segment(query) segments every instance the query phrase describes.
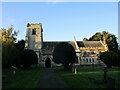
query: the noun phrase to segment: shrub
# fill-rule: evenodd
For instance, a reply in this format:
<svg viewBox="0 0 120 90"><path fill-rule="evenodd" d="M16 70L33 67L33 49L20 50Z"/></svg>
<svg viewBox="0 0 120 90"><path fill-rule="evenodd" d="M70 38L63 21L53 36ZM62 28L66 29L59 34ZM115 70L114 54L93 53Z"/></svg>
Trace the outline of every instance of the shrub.
<svg viewBox="0 0 120 90"><path fill-rule="evenodd" d="M38 64L38 59L37 55L34 51L29 49L24 49L26 50L23 50L21 57L22 61L21 64L23 64L23 68L26 69L31 67L31 65Z"/></svg>
<svg viewBox="0 0 120 90"><path fill-rule="evenodd" d="M104 52L100 54L100 59L110 68L113 66L118 66L119 65L119 61L118 54L112 51L106 51L108 52Z"/></svg>
<svg viewBox="0 0 120 90"><path fill-rule="evenodd" d="M69 70L70 69L72 65L71 64L76 62L76 54L74 49L72 45L71 44L62 42L63 43L58 44L54 50L53 55L53 61L58 64L61 63L64 65L65 70Z"/></svg>

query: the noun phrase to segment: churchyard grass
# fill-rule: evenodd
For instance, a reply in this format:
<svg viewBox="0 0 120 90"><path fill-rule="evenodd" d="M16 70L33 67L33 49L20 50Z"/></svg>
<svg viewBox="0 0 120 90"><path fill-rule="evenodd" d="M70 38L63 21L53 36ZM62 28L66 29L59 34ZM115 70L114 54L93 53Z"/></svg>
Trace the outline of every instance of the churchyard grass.
<svg viewBox="0 0 120 90"><path fill-rule="evenodd" d="M89 78L97 78L95 79L103 80L104 75L103 70L104 69L98 66L95 66L94 69L90 66L84 66L82 67L78 66L77 68L76 66L77 72L78 70L77 74L72 73L62 70L62 69L57 71L60 77L72 88L107 88L107 83L103 83L97 84L99 83L93 83L95 82L91 79ZM120 74L120 72L118 68L119 67L114 67L110 69L108 69L107 77L108 76L113 76L111 77L115 78L115 87L118 88L120 87L120 76L119 78Z"/></svg>
<svg viewBox="0 0 120 90"><path fill-rule="evenodd" d="M20 69L16 70L16 74L14 76L13 74L13 70L11 69L3 69L2 72L3 72L2 75L3 79L2 77L3 81L2 79L3 85L2 89L3 88L36 88L38 85L40 81L41 77L42 73L41 75L42 70L39 68L33 68L35 69L23 70L18 70Z"/></svg>

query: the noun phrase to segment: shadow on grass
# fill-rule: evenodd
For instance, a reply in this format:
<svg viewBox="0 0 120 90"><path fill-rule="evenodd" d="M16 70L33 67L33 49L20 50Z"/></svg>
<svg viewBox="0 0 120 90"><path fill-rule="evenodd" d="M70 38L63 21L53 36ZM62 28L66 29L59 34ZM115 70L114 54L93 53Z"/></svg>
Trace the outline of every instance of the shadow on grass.
<svg viewBox="0 0 120 90"><path fill-rule="evenodd" d="M90 67L77 67L78 72L77 73L77 74L72 73L65 71L62 69L57 71L60 77L72 88L107 88L107 83L104 83L103 80L103 71L101 67L98 67L94 68L94 70ZM119 72L117 68L111 68L110 70L109 68L108 75L108 76L112 76L115 77L116 81L115 82L115 87L118 88L119 88L120 84L119 82L120 78L116 76L119 74L120 74L120 70Z"/></svg>

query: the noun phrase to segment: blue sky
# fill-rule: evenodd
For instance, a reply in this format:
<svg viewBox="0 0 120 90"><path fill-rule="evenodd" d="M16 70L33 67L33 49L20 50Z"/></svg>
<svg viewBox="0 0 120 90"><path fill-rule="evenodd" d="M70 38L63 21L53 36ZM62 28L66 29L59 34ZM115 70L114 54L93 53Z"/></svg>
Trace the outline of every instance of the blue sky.
<svg viewBox="0 0 120 90"><path fill-rule="evenodd" d="M18 35L18 40L25 39L26 31L26 24L29 23L42 23L43 25L43 33L44 41L70 41L74 40L74 37L75 35L77 40L81 40L85 37L88 38L90 37L97 32L107 31L111 33L116 35L118 38L118 3L116 2L15 2L3 2L2 5L2 28L8 28L11 24L14 26L14 30L18 30L20 31Z"/></svg>

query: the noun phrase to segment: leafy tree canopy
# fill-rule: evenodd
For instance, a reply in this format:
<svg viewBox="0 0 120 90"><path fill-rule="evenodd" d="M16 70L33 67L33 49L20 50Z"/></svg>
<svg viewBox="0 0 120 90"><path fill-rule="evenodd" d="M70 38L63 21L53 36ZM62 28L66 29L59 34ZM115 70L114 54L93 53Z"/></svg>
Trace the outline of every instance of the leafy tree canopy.
<svg viewBox="0 0 120 90"><path fill-rule="evenodd" d="M88 41L88 39L87 38L83 38L83 41Z"/></svg>
<svg viewBox="0 0 120 90"><path fill-rule="evenodd" d="M17 38L16 38L18 34L19 31L13 31L13 26L11 24L11 27L7 29L1 29L0 31L0 35L2 36L0 36L2 40L2 43L5 44L12 44L16 42Z"/></svg>

